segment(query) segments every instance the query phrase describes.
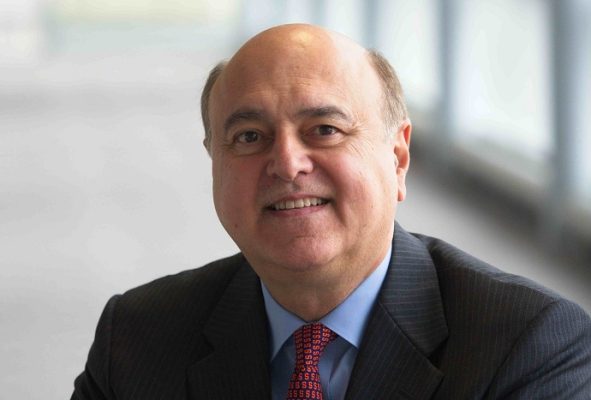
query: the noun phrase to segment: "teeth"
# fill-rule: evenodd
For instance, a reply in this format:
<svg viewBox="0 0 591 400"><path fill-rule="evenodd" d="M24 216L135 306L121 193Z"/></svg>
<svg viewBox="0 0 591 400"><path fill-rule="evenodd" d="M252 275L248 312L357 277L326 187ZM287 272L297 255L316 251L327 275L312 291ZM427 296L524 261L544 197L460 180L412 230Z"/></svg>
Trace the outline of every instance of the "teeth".
<svg viewBox="0 0 591 400"><path fill-rule="evenodd" d="M276 203L271 206L274 210L296 209L313 206L321 205L327 203L327 201L323 199L319 198L304 198L306 199L289 200Z"/></svg>

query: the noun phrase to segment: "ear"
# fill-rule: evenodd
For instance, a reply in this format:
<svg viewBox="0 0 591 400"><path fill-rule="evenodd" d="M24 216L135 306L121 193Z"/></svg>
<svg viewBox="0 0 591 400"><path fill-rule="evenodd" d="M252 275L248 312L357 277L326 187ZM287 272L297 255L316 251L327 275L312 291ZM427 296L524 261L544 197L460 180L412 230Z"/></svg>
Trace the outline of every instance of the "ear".
<svg viewBox="0 0 591 400"><path fill-rule="evenodd" d="M397 200L400 202L404 200L406 196L406 185L405 183L406 175L408 171L410 163L410 150L409 152L412 127L411 121L407 118L400 126L394 139L394 150L396 162L396 171L398 187L398 191Z"/></svg>
<svg viewBox="0 0 591 400"><path fill-rule="evenodd" d="M211 158L211 150L210 146L211 144L211 140L209 140L206 138L204 138L202 142L202 143L208 154Z"/></svg>

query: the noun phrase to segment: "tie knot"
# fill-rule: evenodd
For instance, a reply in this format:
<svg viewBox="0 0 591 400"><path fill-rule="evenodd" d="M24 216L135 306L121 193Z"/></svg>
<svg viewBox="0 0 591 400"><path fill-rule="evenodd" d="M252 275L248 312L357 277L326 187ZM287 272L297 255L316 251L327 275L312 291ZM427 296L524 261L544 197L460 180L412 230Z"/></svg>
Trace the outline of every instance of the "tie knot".
<svg viewBox="0 0 591 400"><path fill-rule="evenodd" d="M317 366L320 358L325 348L331 341L335 339L337 335L331 330L322 324L320 323L313 323L302 326L294 333L294 337L296 350L296 365L301 367L306 366L310 367Z"/></svg>

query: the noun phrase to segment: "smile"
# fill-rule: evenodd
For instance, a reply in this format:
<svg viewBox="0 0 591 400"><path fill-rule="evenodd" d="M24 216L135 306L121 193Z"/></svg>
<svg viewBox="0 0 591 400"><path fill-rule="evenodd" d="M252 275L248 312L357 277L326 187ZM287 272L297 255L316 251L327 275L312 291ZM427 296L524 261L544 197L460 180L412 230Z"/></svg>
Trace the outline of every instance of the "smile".
<svg viewBox="0 0 591 400"><path fill-rule="evenodd" d="M301 208L317 206L322 205L328 203L328 200L320 198L310 197L312 198L307 198L292 200L280 201L269 206L270 209L278 211L278 210L282 210L301 209Z"/></svg>

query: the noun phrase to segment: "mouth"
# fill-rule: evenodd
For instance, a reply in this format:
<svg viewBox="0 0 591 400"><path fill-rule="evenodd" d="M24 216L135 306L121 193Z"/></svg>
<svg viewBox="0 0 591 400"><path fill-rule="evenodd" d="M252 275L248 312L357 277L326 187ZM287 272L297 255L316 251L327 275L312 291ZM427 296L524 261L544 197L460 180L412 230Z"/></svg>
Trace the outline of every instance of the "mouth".
<svg viewBox="0 0 591 400"><path fill-rule="evenodd" d="M286 210L299 209L310 207L317 207L326 204L330 201L322 198L314 197L309 197L305 198L285 200L279 201L270 205L266 207L266 209L276 211Z"/></svg>

